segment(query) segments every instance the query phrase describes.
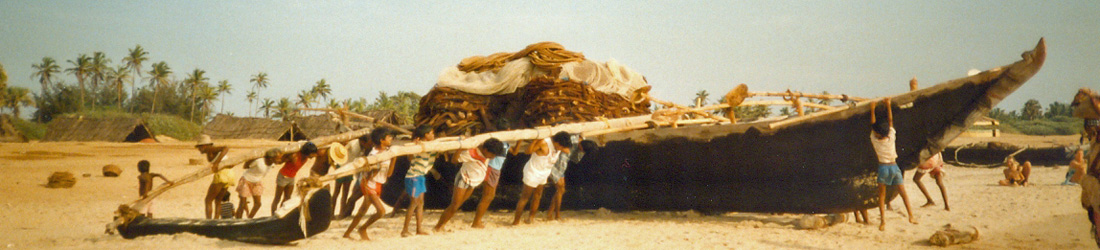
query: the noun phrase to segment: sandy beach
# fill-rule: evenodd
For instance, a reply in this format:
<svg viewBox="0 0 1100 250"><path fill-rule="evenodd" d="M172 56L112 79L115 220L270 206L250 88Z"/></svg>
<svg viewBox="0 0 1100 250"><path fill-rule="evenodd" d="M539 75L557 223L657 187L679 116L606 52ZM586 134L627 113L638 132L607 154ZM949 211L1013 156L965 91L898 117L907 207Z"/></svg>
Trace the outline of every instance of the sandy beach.
<svg viewBox="0 0 1100 250"><path fill-rule="evenodd" d="M550 222L539 219L533 224L510 227L511 211L492 211L487 218L487 229L470 229L473 212L460 212L448 227L454 231L426 236L399 237L404 216L383 219L368 231L374 240L368 242L347 240L340 237L350 220L336 220L325 233L295 243L300 247L312 248L491 249L519 248L614 249L632 248L837 249L873 249L934 248L926 241L935 231L948 224L959 226L974 225L982 233L979 241L955 247L970 249L1090 249L1096 246L1089 234L1089 224L1079 201L1080 187L1062 185L1067 166L1037 167L1032 174L1032 187L1006 187L995 185L1002 176L1000 168L985 169L948 166L946 183L952 210L947 212L932 178L924 180L938 206L921 208L925 200L911 180L913 171L906 171L906 185L919 225L906 223L901 199L892 200L895 210L886 212L887 230L879 231L876 224L866 225L849 222L818 230L798 230L792 222L802 215L774 215L743 213L704 215L691 211L667 212L611 212L604 210L563 211L564 221ZM0 181L3 212L0 216L0 246L10 248L76 248L87 249L118 248L256 248L267 247L203 237L189 234L146 237L130 240L103 233L118 205L137 199L136 163L144 158L152 162L152 170L174 179L197 170L201 166L187 164L189 159L201 157L189 142L145 144L88 142L0 144L0 169L7 177ZM157 217L203 217L202 199L211 177L168 191L156 200L154 212ZM77 184L71 189L46 189L47 176L56 171L69 171L77 175ZM997 139L1021 143L1073 143L1077 137L1042 137L1008 136ZM275 145L283 142L234 140L217 142L231 147L231 153ZM258 214L267 217L275 179L272 171L265 179L264 206ZM120 177L102 177L101 167L114 163L124 170ZM426 210L425 227L434 226L441 210ZM878 210L869 210L870 219L878 223ZM305 167L298 176L307 175Z"/></svg>

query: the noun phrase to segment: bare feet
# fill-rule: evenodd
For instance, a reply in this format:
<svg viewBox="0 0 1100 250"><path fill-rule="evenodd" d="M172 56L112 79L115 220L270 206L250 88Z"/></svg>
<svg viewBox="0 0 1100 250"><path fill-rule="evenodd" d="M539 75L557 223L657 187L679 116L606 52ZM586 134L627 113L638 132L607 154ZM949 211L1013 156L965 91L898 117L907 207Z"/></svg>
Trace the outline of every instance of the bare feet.
<svg viewBox="0 0 1100 250"><path fill-rule="evenodd" d="M474 224L470 227L475 228L482 228L486 227L482 224L478 223L476 224Z"/></svg>
<svg viewBox="0 0 1100 250"><path fill-rule="evenodd" d="M911 224L915 224L913 225L920 224L914 219L916 218L910 218L909 221Z"/></svg>
<svg viewBox="0 0 1100 250"><path fill-rule="evenodd" d="M444 232L442 227L441 227L438 226L433 228L433 232L437 233Z"/></svg>
<svg viewBox="0 0 1100 250"><path fill-rule="evenodd" d="M350 232L345 234L344 233L343 238L354 240L355 239L351 237Z"/></svg>
<svg viewBox="0 0 1100 250"><path fill-rule="evenodd" d="M880 224L879 229L881 231L885 231L885 224Z"/></svg>
<svg viewBox="0 0 1100 250"><path fill-rule="evenodd" d="M927 207L931 207L937 205L934 202L930 201L925 204L921 206L922 208Z"/></svg>
<svg viewBox="0 0 1100 250"><path fill-rule="evenodd" d="M369 241L371 240L368 235L366 231L366 228L360 228L358 231L361 237L360 241Z"/></svg>
<svg viewBox="0 0 1100 250"><path fill-rule="evenodd" d="M533 218L529 217L525 220L524 219L524 223L527 224L532 224Z"/></svg>
<svg viewBox="0 0 1100 250"><path fill-rule="evenodd" d="M432 234L426 231L418 230L417 235L430 235Z"/></svg>
<svg viewBox="0 0 1100 250"><path fill-rule="evenodd" d="M402 237L407 237L412 235L413 234L408 231L402 231L401 236Z"/></svg>

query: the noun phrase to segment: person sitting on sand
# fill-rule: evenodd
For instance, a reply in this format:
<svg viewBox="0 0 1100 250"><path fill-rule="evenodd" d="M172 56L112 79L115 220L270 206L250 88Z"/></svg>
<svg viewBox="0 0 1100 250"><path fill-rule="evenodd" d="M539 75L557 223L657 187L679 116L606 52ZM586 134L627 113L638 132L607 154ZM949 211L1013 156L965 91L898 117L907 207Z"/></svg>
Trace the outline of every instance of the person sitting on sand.
<svg viewBox="0 0 1100 250"><path fill-rule="evenodd" d="M428 232L422 230L421 226L423 219L423 207L424 195L427 191L425 186L426 180L425 176L431 168L432 169L438 154L437 152L424 152L410 156L410 166L406 173L404 181L405 193L411 198L406 213L403 229L400 236L405 237L413 235L409 230L410 221L415 214L416 219L416 234L421 235L428 235ZM431 141L435 139L435 134L431 125L419 125L413 132L412 137L412 145L421 145L425 142Z"/></svg>
<svg viewBox="0 0 1100 250"><path fill-rule="evenodd" d="M308 160L317 156L318 149L316 145L311 142L307 142L302 145L297 153L287 154L284 155L284 165L277 175L276 184L277 186L271 209L272 215L274 216L281 203L289 199L293 193L295 180L296 175L300 169Z"/></svg>
<svg viewBox="0 0 1100 250"><path fill-rule="evenodd" d="M138 164L138 169L139 173L138 177L139 183L139 197L142 199L146 198L148 193L150 192L153 186L153 178L159 177L169 185L175 183L158 173L150 173L150 162L146 160L141 160ZM138 213L144 214L147 218L152 218L152 212L153 200L149 200L145 207Z"/></svg>
<svg viewBox="0 0 1100 250"><path fill-rule="evenodd" d="M353 220L343 235L344 238L352 239L350 235L351 231L356 228L362 218L370 207L374 207L376 211L358 230L360 236L360 240L370 240L368 235L366 229L377 221L387 212L381 197L383 185L392 173L394 168L395 161L391 159L386 159L376 164L377 168L361 174L359 187L365 198ZM380 127L373 129L370 133L370 137L373 147L367 156L378 154L389 149L393 140L393 136L392 131L384 127Z"/></svg>
<svg viewBox="0 0 1100 250"><path fill-rule="evenodd" d="M277 164L282 164L282 150L278 149L271 149L265 152L264 157L251 160L245 163L245 170L238 183L237 191L239 195L239 207L234 215L238 218L254 218L254 217L262 205L261 198L263 191L262 179L270 169L272 167ZM252 199L251 210L248 209L249 205L248 198Z"/></svg>
<svg viewBox="0 0 1100 250"><path fill-rule="evenodd" d="M543 192L544 185L552 171L554 164L558 161L559 155L563 150L567 150L572 144L569 134L564 132L559 132L548 138L531 142L527 149L527 153L531 155L523 170L523 176L522 181L524 185L521 195L516 207L514 219L512 225L518 225L522 216L523 211L529 200L531 201L530 212L528 218L524 221L529 224L532 223L534 217L537 212Z"/></svg>
<svg viewBox="0 0 1100 250"><path fill-rule="evenodd" d="M200 153L206 156L206 160L211 163L211 171L215 173L207 191L204 201L205 215L207 219L213 219L215 213L214 209L218 199L222 192L228 192L229 187L236 185L236 179L231 168L219 169L219 164L228 152L228 148L223 146L214 147L211 138L207 135L201 135L200 140L195 147Z"/></svg>
<svg viewBox="0 0 1100 250"><path fill-rule="evenodd" d="M223 192L219 198L218 211L216 209L215 218L220 219L232 219L236 218L234 214L234 206L230 200L230 196L229 192Z"/></svg>
<svg viewBox="0 0 1100 250"><path fill-rule="evenodd" d="M1012 156L1006 158L1005 163L1006 169L1003 171L1005 179L999 181L998 184L1005 186L1027 186L1031 169L1031 165L1030 161L1026 161L1021 166Z"/></svg>
<svg viewBox="0 0 1100 250"><path fill-rule="evenodd" d="M876 120L876 102L871 102L871 124L872 132L870 136L871 143L876 154L879 164L877 181L878 183L879 206L881 221L879 229L885 231L885 208L886 190L887 186L895 188L903 200L908 216L910 223L918 224L912 213L909 200L904 187L903 173L895 162L897 155L895 144L896 138L896 131L893 125L892 107L890 98L886 98L884 101L887 117L886 122L880 119Z"/></svg>
<svg viewBox="0 0 1100 250"><path fill-rule="evenodd" d="M1076 185L1080 179L1086 172L1085 168L1086 164L1084 158L1084 154L1082 149L1078 147L1075 151L1073 160L1071 160L1065 179L1062 185Z"/></svg>
<svg viewBox="0 0 1100 250"><path fill-rule="evenodd" d="M489 138L478 147L470 149L458 150L452 158L451 156L451 161L457 163L462 163L461 167L456 175L453 188L452 201L440 217L433 231L438 232L442 232L449 220L456 213L458 209L469 197L475 188L485 181L488 167L487 163L488 159L504 154L503 146L503 142L495 138Z"/></svg>
<svg viewBox="0 0 1100 250"><path fill-rule="evenodd" d="M945 206L945 210L950 211L945 187L943 180L946 174L944 167L944 163L942 159L942 153L937 153L924 162L919 165L913 179L916 184L926 199L927 203L920 207L926 207L935 206L935 204L922 182L921 179L925 174L930 174L935 179L936 183L940 190Z"/></svg>

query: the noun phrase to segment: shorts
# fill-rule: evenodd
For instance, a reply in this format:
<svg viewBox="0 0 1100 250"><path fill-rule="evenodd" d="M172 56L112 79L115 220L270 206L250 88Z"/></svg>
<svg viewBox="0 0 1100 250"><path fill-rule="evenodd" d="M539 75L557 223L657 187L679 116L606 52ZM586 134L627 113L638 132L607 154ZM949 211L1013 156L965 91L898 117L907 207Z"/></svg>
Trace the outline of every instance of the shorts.
<svg viewBox="0 0 1100 250"><path fill-rule="evenodd" d="M243 178L241 178L236 189L240 197L244 198L245 197L261 196L263 192L263 185L259 182L255 183L247 181Z"/></svg>
<svg viewBox="0 0 1100 250"><path fill-rule="evenodd" d="M887 164L880 164L879 169L878 167L877 183L881 184L890 185L901 185L904 183L903 176L902 172L896 163L891 163Z"/></svg>
<svg viewBox="0 0 1100 250"><path fill-rule="evenodd" d="M490 186L494 188L498 186L499 180L501 173L501 171L496 169L490 168L487 169L487 170L485 182Z"/></svg>
<svg viewBox="0 0 1100 250"><path fill-rule="evenodd" d="M350 175L348 176L337 178L335 182L339 184L346 183L351 183L354 179L354 175Z"/></svg>
<svg viewBox="0 0 1100 250"><path fill-rule="evenodd" d="M426 193L425 178L422 174L421 176L411 177L406 177L404 181L405 192L409 194L411 198L415 198L425 193Z"/></svg>
<svg viewBox="0 0 1100 250"><path fill-rule="evenodd" d="M276 182L277 186L281 188L294 183L295 179L291 177L287 177L280 174L279 175L278 173Z"/></svg>
<svg viewBox="0 0 1100 250"><path fill-rule="evenodd" d="M564 180L564 176L560 176L553 174L551 174L549 178L551 182L555 184L559 182Z"/></svg>
<svg viewBox="0 0 1100 250"><path fill-rule="evenodd" d="M918 167L917 170L918 173L926 174L929 173L934 176L945 176L946 172L942 165L930 168L922 168Z"/></svg>
<svg viewBox="0 0 1100 250"><path fill-rule="evenodd" d="M476 186L472 186L466 181L464 176L461 173L457 173L455 178L454 187L454 188L469 189L473 188Z"/></svg>
<svg viewBox="0 0 1100 250"><path fill-rule="evenodd" d="M373 181L369 181L365 182L361 182L362 185L360 185L361 190L364 194L368 194L366 193L372 194L376 196L380 195L382 189L382 185L381 183L377 183Z"/></svg>
<svg viewBox="0 0 1100 250"><path fill-rule="evenodd" d="M237 183L232 181L234 176L231 169L224 169L215 173L211 184L223 184L227 186L232 186Z"/></svg>

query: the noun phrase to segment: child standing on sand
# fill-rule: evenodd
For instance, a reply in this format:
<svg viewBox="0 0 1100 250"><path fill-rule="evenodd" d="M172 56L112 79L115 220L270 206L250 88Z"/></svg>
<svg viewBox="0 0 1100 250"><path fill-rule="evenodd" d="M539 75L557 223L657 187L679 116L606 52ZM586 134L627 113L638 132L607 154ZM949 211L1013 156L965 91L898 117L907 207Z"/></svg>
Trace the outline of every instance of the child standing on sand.
<svg viewBox="0 0 1100 250"><path fill-rule="evenodd" d="M403 229L401 235L403 237L411 236L413 234L408 230L411 218L415 215L416 219L416 234L421 235L427 235L429 234L421 229L423 210L424 193L426 193L425 174L432 168L438 154L437 152L425 152L411 156L410 166L405 176L404 184L405 188L405 192L410 196L410 202L406 214ZM422 125L413 130L412 141L413 144L421 144L435 139L435 134L432 127L428 125Z"/></svg>
<svg viewBox="0 0 1100 250"><path fill-rule="evenodd" d="M941 192L943 200L945 206L945 210L950 211L947 196L947 192L944 185L943 179L945 178L946 172L944 169L944 163L942 159L942 152L934 155L919 165L913 179L928 202L921 207L928 207L937 205L933 201L927 190L920 179L926 174L930 174L935 180Z"/></svg>
<svg viewBox="0 0 1100 250"><path fill-rule="evenodd" d="M361 185L359 187L365 198L352 222L344 233L343 237L351 239L350 233L355 228L371 206L375 207L376 211L358 231L360 235L360 240L371 240L365 230L387 213L385 206L380 197L383 185L392 173L395 162L390 159L387 159L376 164L377 169L367 172L360 177L360 181ZM389 149L393 140L393 136L391 130L383 127L373 129L370 133L370 137L373 147L367 156L378 154Z"/></svg>
<svg viewBox="0 0 1100 250"><path fill-rule="evenodd" d="M139 192L140 198L144 199L152 188L153 178L158 177L165 181L168 184L173 184L173 182L169 180L162 175L157 173L150 173L150 162L146 160L142 160L138 162L139 177L138 175L139 185ZM150 200L140 212L142 214L149 218L152 218L151 208L153 205L153 200Z"/></svg>
<svg viewBox="0 0 1100 250"><path fill-rule="evenodd" d="M879 164L877 181L878 183L879 206L881 223L879 229L885 231L885 208L886 190L887 186L895 188L902 198L907 212L910 223L917 224L916 220L913 216L907 194L903 185L904 182L902 172L896 162L897 154L895 145L896 137L896 131L893 125L891 98L887 98L884 100L887 116L887 121L876 120L876 102L871 102L871 122L872 132L870 136L871 143L876 153Z"/></svg>

